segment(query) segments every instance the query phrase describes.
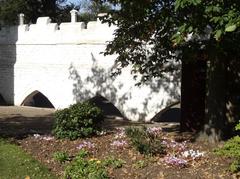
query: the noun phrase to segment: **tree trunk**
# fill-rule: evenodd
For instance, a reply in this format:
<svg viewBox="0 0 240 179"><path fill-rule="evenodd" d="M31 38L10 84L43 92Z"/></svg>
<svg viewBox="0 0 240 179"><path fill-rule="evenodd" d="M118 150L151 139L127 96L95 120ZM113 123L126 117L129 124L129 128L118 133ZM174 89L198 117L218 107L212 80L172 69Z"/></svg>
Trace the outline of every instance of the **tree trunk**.
<svg viewBox="0 0 240 179"><path fill-rule="evenodd" d="M226 97L227 93L226 72L226 63L225 59L222 59L216 58L212 60L207 64L207 84L206 99L205 120L203 128L203 129L200 133L199 138L202 139L206 139L211 142L217 142L221 140L226 138L226 137L228 126L226 118Z"/></svg>
<svg viewBox="0 0 240 179"><path fill-rule="evenodd" d="M187 131L192 132L199 132L202 127L204 123L205 109L205 97L206 69L206 63L203 59L199 59L199 60L192 61L192 60L188 62L182 62L182 68L181 91L181 115L180 130L183 132Z"/></svg>
<svg viewBox="0 0 240 179"><path fill-rule="evenodd" d="M240 120L240 79L240 75L239 71L240 67L240 62L239 57L233 57L228 59L229 62L227 67L227 85L228 89L227 93L226 110L226 114L227 122L228 122L231 129L233 129L235 126ZM229 130L229 136L238 135L240 134L239 132L233 130Z"/></svg>

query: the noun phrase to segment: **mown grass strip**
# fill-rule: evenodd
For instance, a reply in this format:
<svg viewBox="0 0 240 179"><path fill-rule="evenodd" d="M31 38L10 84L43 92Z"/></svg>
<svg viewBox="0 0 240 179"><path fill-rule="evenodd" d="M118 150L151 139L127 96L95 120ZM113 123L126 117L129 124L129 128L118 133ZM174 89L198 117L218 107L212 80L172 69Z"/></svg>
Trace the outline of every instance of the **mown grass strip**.
<svg viewBox="0 0 240 179"><path fill-rule="evenodd" d="M17 146L13 144L11 144L5 140L0 138L0 179L8 179L12 178L16 179L20 179L29 178L27 177L28 175L30 179L55 179L56 177L48 171L48 169L35 160L29 155L25 153L22 149Z"/></svg>

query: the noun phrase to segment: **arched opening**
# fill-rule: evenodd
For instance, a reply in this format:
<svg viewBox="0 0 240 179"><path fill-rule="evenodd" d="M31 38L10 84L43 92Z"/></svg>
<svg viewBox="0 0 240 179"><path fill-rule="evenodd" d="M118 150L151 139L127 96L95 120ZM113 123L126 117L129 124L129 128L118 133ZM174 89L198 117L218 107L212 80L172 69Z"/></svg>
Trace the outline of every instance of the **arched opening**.
<svg viewBox="0 0 240 179"><path fill-rule="evenodd" d="M53 104L49 101L49 99L40 92L39 91L35 91L33 92L25 98L21 105L26 106L38 107L47 108L54 108Z"/></svg>
<svg viewBox="0 0 240 179"><path fill-rule="evenodd" d="M4 106L7 105L6 101L5 100L1 94L0 95L0 106Z"/></svg>
<svg viewBox="0 0 240 179"><path fill-rule="evenodd" d="M180 122L181 115L180 102L175 102L177 103L174 103L168 106L164 109L162 110L154 116L151 120L151 121L158 122Z"/></svg>
<svg viewBox="0 0 240 179"><path fill-rule="evenodd" d="M114 119L119 119L126 120L119 110L115 107L112 103L102 96L98 94L97 95L89 100L89 101L93 103L102 110L104 114L107 118Z"/></svg>

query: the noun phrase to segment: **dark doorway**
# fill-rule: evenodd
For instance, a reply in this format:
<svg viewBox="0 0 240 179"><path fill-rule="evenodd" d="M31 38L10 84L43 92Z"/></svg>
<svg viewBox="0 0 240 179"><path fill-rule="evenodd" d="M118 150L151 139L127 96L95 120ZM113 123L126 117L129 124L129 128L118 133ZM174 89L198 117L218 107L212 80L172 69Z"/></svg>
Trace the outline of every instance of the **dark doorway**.
<svg viewBox="0 0 240 179"><path fill-rule="evenodd" d="M0 95L0 106L6 106L7 104L5 100L1 94Z"/></svg>
<svg viewBox="0 0 240 179"><path fill-rule="evenodd" d="M168 106L155 115L151 120L151 121L158 122L180 122L181 115L180 102L175 102L177 103L174 103Z"/></svg>
<svg viewBox="0 0 240 179"><path fill-rule="evenodd" d="M107 118L124 119L125 119L119 110L109 101L105 98L100 95L98 95L94 97L89 100L89 101L93 103L102 110L104 114Z"/></svg>
<svg viewBox="0 0 240 179"><path fill-rule="evenodd" d="M38 91L35 91L33 92L25 98L25 99L22 104L24 106L40 107L45 108L54 108L53 104L49 101L47 97L42 94L42 93Z"/></svg>

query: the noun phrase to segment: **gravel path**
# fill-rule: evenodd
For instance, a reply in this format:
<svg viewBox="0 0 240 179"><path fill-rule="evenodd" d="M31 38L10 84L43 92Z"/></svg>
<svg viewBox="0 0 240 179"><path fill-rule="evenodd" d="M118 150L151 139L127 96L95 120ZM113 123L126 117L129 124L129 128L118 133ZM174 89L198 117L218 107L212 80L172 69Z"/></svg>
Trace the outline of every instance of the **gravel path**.
<svg viewBox="0 0 240 179"><path fill-rule="evenodd" d="M53 114L54 110L53 109L41 108L25 107L9 106L0 106L0 135L10 137L20 138L29 134L38 133L45 134L49 134L51 131L53 123Z"/></svg>
<svg viewBox="0 0 240 179"><path fill-rule="evenodd" d="M54 109L44 108L27 107L17 106L0 106L0 135L8 137L22 138L30 134L36 134L34 133L43 134L50 134L54 123L53 117ZM126 120L110 118L106 118L103 126L107 128L121 127L128 126L139 126L143 125L152 126L161 126L164 130L169 131L177 131L179 124L177 123L145 123L131 122Z"/></svg>

